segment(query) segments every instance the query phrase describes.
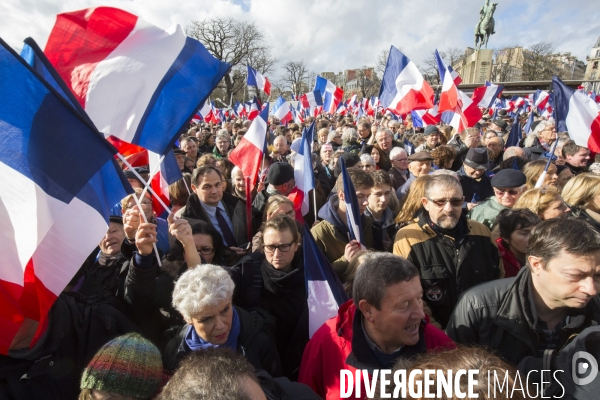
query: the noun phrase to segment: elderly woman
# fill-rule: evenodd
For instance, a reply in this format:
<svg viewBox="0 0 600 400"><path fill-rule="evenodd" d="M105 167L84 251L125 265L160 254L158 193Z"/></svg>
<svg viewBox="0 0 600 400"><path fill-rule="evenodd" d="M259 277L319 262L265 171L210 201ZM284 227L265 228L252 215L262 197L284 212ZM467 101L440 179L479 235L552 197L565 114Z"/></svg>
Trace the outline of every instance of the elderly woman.
<svg viewBox="0 0 600 400"><path fill-rule="evenodd" d="M359 136L355 128L345 128L342 134L342 148L344 152L349 153L358 154L361 149L359 143Z"/></svg>
<svg viewBox="0 0 600 400"><path fill-rule="evenodd" d="M173 292L173 307L183 315L186 324L170 334L172 335L163 352L163 366L172 373L185 355L195 351L201 351L214 347L226 347L242 355L258 370L264 370L275 377L281 375L281 366L278 354L263 318L255 313L250 313L232 304L234 284L226 271L221 267L207 263L201 267L188 270L178 279Z"/></svg>
<svg viewBox="0 0 600 400"><path fill-rule="evenodd" d="M376 169L376 164L373 158L368 154L364 154L360 155L360 161L357 165L359 169L360 168L370 173L375 171Z"/></svg>
<svg viewBox="0 0 600 400"><path fill-rule="evenodd" d="M541 188L537 188L529 189L520 196L513 208L524 209L528 209L537 214L540 219L545 220L553 218L562 218L569 215L570 208L565 203L558 189L553 186L544 186Z"/></svg>
<svg viewBox="0 0 600 400"><path fill-rule="evenodd" d="M526 158L530 160L536 160L540 158L549 151L553 142L557 139L557 135L554 122L550 121L540 121L532 133L527 136L524 143L524 150Z"/></svg>
<svg viewBox="0 0 600 400"><path fill-rule="evenodd" d="M284 212L273 216L264 223L262 229L262 253L256 252L244 258L235 266L229 269L235 283L234 304L248 310L259 309L273 317L275 324L275 342L282 361L284 375L293 378L300 364L304 348L308 340L308 310L307 306L303 256L300 247L301 237L295 220Z"/></svg>
<svg viewBox="0 0 600 400"><path fill-rule="evenodd" d="M600 231L600 176L587 173L582 173L570 179L563 188L562 194L566 203L572 208L572 214L577 217L584 219L592 225L596 230Z"/></svg>

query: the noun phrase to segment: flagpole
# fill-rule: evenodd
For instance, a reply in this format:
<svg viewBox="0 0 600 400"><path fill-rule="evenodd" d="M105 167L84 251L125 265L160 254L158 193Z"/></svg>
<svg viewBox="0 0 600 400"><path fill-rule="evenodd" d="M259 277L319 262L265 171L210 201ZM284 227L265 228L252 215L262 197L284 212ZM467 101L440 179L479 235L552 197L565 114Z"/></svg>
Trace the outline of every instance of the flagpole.
<svg viewBox="0 0 600 400"><path fill-rule="evenodd" d="M316 199L316 188L317 187L313 188L313 202L314 206L315 222L319 221L318 220L318 213Z"/></svg>
<svg viewBox="0 0 600 400"><path fill-rule="evenodd" d="M149 176L149 181L151 181L151 180L158 171L162 162L163 161L165 156L163 154L158 161L157 165L155 167L151 172ZM151 185L145 185L145 186L140 197L142 198L144 197L146 193L148 188Z"/></svg>
<svg viewBox="0 0 600 400"><path fill-rule="evenodd" d="M144 223L148 223L149 222L142 208L140 201L134 193L132 196L144 221ZM156 256L157 262L159 267L162 267L162 265L158 251L156 244L157 243L153 243L153 248Z"/></svg>
<svg viewBox="0 0 600 400"><path fill-rule="evenodd" d="M248 241L252 241L252 200L250 184L252 179L249 177L245 177L245 183L246 205L246 217L247 229Z"/></svg>
<svg viewBox="0 0 600 400"><path fill-rule="evenodd" d="M170 214L171 210L162 200L149 185L139 174L123 156L119 153L116 154L119 158L134 174L145 186L148 186L148 189L152 195L156 197L160 204L161 204Z"/></svg>
<svg viewBox="0 0 600 400"><path fill-rule="evenodd" d="M185 181L185 177L182 177L184 184L188 193L188 195L191 195L191 192L186 180Z"/></svg>
<svg viewBox="0 0 600 400"><path fill-rule="evenodd" d="M542 187L546 177L547 173L548 170L556 149L558 141L557 137L552 146L550 154L544 170L538 179L536 183L534 188L538 188Z"/></svg>

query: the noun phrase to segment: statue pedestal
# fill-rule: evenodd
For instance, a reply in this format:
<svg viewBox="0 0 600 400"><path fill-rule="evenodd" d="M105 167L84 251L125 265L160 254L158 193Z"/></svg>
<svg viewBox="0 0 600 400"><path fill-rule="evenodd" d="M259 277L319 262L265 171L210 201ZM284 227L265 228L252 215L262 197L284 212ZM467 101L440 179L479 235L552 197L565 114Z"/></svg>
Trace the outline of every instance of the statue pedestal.
<svg viewBox="0 0 600 400"><path fill-rule="evenodd" d="M478 50L467 56L463 62L463 67L461 70L461 75L463 83L469 84L478 83L483 83L491 78L492 66L493 50L484 49Z"/></svg>

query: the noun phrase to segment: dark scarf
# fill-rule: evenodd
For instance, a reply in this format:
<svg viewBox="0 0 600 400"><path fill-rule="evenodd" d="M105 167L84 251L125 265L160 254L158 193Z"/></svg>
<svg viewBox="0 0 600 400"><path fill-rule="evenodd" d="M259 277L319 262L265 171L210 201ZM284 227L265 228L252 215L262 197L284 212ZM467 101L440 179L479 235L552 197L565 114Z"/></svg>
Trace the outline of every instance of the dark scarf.
<svg viewBox="0 0 600 400"><path fill-rule="evenodd" d="M432 222L428 213L424 210L423 215L427 223L438 235L442 235L451 237L454 239L456 248L460 248L461 243L466 235L467 231L467 223L466 219L462 215L460 216L457 224L454 228L448 229L442 227L437 224Z"/></svg>
<svg viewBox="0 0 600 400"><path fill-rule="evenodd" d="M232 325L226 342L222 345L215 345L208 342L201 338L196 332L192 324L189 326L184 339L188 347L193 351L204 350L216 347L228 347L235 351L237 350L237 343L241 328L239 316L235 308L233 309Z"/></svg>

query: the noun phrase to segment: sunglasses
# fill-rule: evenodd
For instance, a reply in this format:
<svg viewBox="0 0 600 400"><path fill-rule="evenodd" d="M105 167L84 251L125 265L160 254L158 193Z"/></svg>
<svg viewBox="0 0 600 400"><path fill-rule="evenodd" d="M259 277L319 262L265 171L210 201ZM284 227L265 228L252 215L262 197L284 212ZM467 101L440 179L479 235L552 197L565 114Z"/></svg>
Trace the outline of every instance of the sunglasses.
<svg viewBox="0 0 600 400"><path fill-rule="evenodd" d="M430 201L438 207L443 207L447 204L445 203L450 203L452 207L462 207L464 199L464 198L441 199L436 200L427 198Z"/></svg>

